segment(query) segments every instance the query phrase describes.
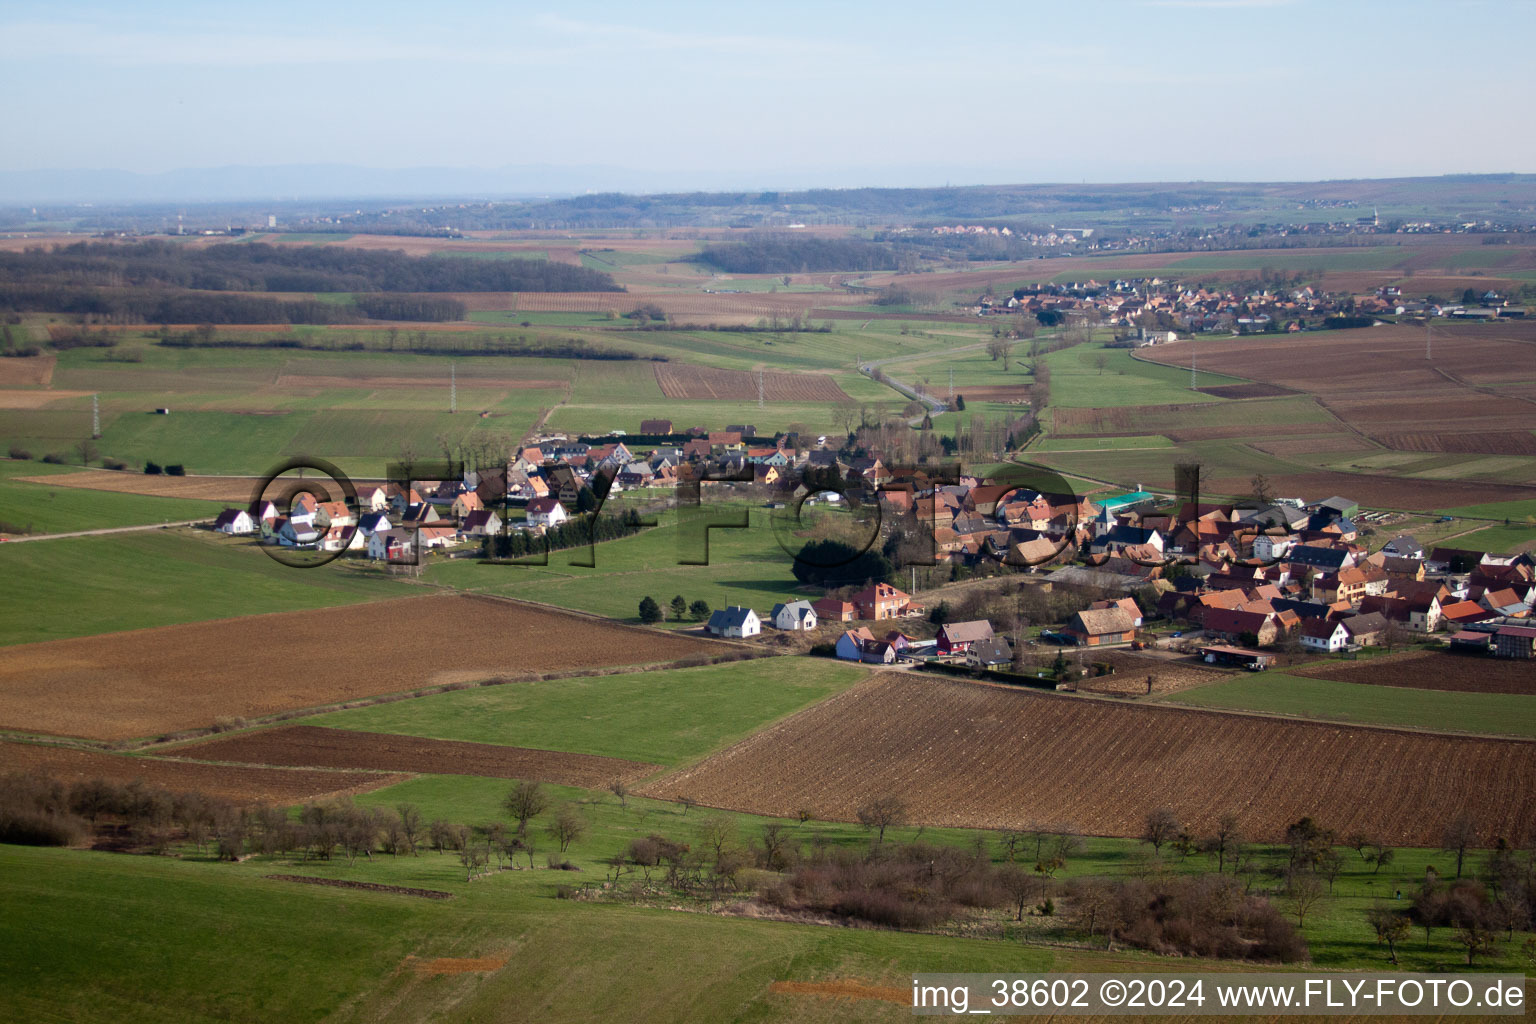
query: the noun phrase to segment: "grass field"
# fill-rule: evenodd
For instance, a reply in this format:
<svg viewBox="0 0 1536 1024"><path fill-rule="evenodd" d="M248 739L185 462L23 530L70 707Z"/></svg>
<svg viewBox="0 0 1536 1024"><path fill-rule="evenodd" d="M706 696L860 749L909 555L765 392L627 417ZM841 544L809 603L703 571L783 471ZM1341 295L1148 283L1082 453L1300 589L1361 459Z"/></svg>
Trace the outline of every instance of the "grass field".
<svg viewBox="0 0 1536 1024"><path fill-rule="evenodd" d="M45 484L24 482L14 479L19 476L54 475L61 472L73 472L75 468L53 466L37 463L0 460L0 521L37 533L58 533L186 520L216 515L222 507L216 503L51 487Z"/></svg>
<svg viewBox="0 0 1536 1024"><path fill-rule="evenodd" d="M1212 708L1248 710L1335 721L1400 726L1441 731L1536 737L1536 697L1510 694L1486 694L1376 686L1269 672L1180 692L1166 698L1162 702Z"/></svg>
<svg viewBox="0 0 1536 1024"><path fill-rule="evenodd" d="M1046 359L1051 368L1051 403L1057 406L1095 408L1185 403L1225 403L1225 400L1190 391L1188 370L1135 360L1127 349L1109 349L1097 344L1075 346L1050 354ZM1242 380L1221 375L1201 373L1200 384L1204 387L1240 384Z"/></svg>
<svg viewBox="0 0 1536 1024"><path fill-rule="evenodd" d="M1447 514L1475 518L1508 519L1514 522L1536 522L1536 499L1525 501L1497 502L1448 509L1444 510Z"/></svg>
<svg viewBox="0 0 1536 1024"><path fill-rule="evenodd" d="M416 592L370 570L336 566L304 571L281 565L251 545L208 532L180 529L0 545L0 577L28 583L0 588L0 644L5 645L259 613L325 607Z"/></svg>
<svg viewBox="0 0 1536 1024"><path fill-rule="evenodd" d="M1456 538L1454 545L1470 550L1481 550L1497 554L1510 553L1529 549L1536 541L1536 526L1497 526L1484 529Z"/></svg>
<svg viewBox="0 0 1536 1024"><path fill-rule="evenodd" d="M426 577L433 584L542 602L635 622L642 597L653 596L664 608L679 593L690 603L700 598L716 609L731 603L746 603L764 611L775 602L806 597L791 574L792 558L777 542L766 509L753 508L747 529L709 529L708 565L679 564L679 558L704 559L703 544L695 543L696 531L680 527L678 512L662 512L657 528L598 546L593 568L570 564L589 557L586 548L551 553L548 567L492 565L456 560L432 565ZM691 524L735 513L705 504L688 514ZM699 624L690 620L677 625L692 627Z"/></svg>
<svg viewBox="0 0 1536 1024"><path fill-rule="evenodd" d="M410 701L331 713L304 720L308 724L610 756L672 766L700 757L862 679L866 673L861 667L817 659L780 657L713 666L591 678L577 678L456 691Z"/></svg>

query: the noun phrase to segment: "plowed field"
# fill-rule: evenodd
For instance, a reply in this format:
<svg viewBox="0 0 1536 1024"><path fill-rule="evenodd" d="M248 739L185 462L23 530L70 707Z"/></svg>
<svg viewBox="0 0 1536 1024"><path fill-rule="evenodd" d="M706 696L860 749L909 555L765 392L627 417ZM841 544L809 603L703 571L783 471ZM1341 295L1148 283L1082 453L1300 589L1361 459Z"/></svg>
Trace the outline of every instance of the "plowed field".
<svg viewBox="0 0 1536 1024"><path fill-rule="evenodd" d="M16 478L24 482L45 484L51 487L63 487L152 496L231 502L243 507L250 502L259 478L249 477L150 476L139 473L86 470L78 472Z"/></svg>
<svg viewBox="0 0 1536 1024"><path fill-rule="evenodd" d="M44 356L0 358L0 387L10 388L31 387L47 387L51 381L55 368L57 357L53 355Z"/></svg>
<svg viewBox="0 0 1536 1024"><path fill-rule="evenodd" d="M1069 824L1096 835L1137 836L1149 811L1166 806L1197 833L1210 829L1224 812L1238 813L1245 832L1261 840L1279 840L1288 824L1308 814L1345 835L1359 830L1401 845L1434 845L1450 820L1467 812L1492 834L1523 828L1536 812L1536 743L1345 727L1251 716L1135 706L1087 699L1028 694L997 687L886 672L647 788L645 794L665 798L691 797L707 805L789 817L803 807L832 820L851 820L864 802L890 793L905 799L913 823L967 827L1020 827L1035 823Z"/></svg>
<svg viewBox="0 0 1536 1024"><path fill-rule="evenodd" d="M1295 674L1362 684L1459 692L1517 694L1536 694L1536 667L1515 660L1436 652L1415 652L1396 656L1378 657L1361 662L1334 662L1291 671Z"/></svg>
<svg viewBox="0 0 1536 1024"><path fill-rule="evenodd" d="M357 793L402 781L409 776L399 774L216 765L120 755L24 743L0 742L0 773L16 770L37 771L69 783L98 777L123 782L139 780L175 791L199 791L238 802L296 803L330 794Z"/></svg>
<svg viewBox="0 0 1536 1024"><path fill-rule="evenodd" d="M286 726L219 738L174 748L175 756L206 760L289 766L466 775L530 780L596 789L618 779L629 782L659 770L659 766L609 757L310 726Z"/></svg>
<svg viewBox="0 0 1536 1024"><path fill-rule="evenodd" d="M255 616L0 648L0 728L110 740L207 727L220 716L252 717L423 687L522 672L665 662L710 649L699 641L493 598L438 594L321 610Z"/></svg>
<svg viewBox="0 0 1536 1024"><path fill-rule="evenodd" d="M668 363L654 363L656 381L667 398L678 399L755 400L758 396L758 374L741 371ZM765 400L795 402L835 402L849 399L847 395L834 380L826 376L765 371L761 376Z"/></svg>

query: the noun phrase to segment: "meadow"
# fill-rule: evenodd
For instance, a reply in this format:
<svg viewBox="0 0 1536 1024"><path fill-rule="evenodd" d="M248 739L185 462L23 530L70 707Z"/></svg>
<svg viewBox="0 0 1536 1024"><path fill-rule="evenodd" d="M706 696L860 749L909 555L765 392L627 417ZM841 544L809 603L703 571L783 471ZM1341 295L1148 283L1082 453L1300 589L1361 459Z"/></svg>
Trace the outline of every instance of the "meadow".
<svg viewBox="0 0 1536 1024"><path fill-rule="evenodd" d="M335 565L307 572L276 563L249 543L189 528L92 537L0 544L0 577L26 584L0 588L0 646L261 613L327 607L418 592L372 569ZM79 492L95 499L100 492Z"/></svg>
<svg viewBox="0 0 1536 1024"><path fill-rule="evenodd" d="M1513 694L1491 694L1377 686L1274 672L1266 672L1185 691L1163 698L1161 702L1217 709L1235 709L1333 721L1394 726L1441 731L1536 738L1536 696Z"/></svg>
<svg viewBox="0 0 1536 1024"><path fill-rule="evenodd" d="M74 468L0 459L0 522L34 533L59 533L211 518L222 508L217 503L83 490L18 480L18 476L44 476L73 472ZM0 526L1 533L11 527Z"/></svg>

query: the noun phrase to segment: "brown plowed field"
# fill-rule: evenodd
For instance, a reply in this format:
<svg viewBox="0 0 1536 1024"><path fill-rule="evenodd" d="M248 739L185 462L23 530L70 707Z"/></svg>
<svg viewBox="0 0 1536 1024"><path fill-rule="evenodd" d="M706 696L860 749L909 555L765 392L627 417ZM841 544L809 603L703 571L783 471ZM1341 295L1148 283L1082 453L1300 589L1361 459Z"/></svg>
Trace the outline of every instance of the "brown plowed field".
<svg viewBox="0 0 1536 1024"><path fill-rule="evenodd" d="M609 757L311 726L284 726L202 741L172 749L176 756L203 760L289 766L465 775L528 780L588 788L602 787L617 779L628 783L659 770L659 766Z"/></svg>
<svg viewBox="0 0 1536 1024"><path fill-rule="evenodd" d="M221 716L255 717L400 691L524 672L664 662L711 649L689 638L487 597L439 594L310 611L279 613L0 648L0 728L114 741L208 726Z"/></svg>
<svg viewBox="0 0 1536 1024"><path fill-rule="evenodd" d="M1247 835L1277 841L1288 824L1308 814L1345 834L1361 831L1400 845L1434 845L1453 818L1470 813L1493 835L1524 828L1536 813L1536 743L1393 731L1025 693L993 686L885 672L703 761L644 788L644 794L785 817L804 807L829 820L854 820L856 807L881 795L896 794L907 802L912 822L940 826L1005 828L1040 823L1071 824L1092 835L1139 836L1147 813L1165 805L1198 834L1211 828L1223 813L1237 813Z"/></svg>
<svg viewBox="0 0 1536 1024"><path fill-rule="evenodd" d="M1415 432L1390 433L1377 435L1376 439L1389 448L1403 451L1432 453L1536 455L1536 434L1530 430L1471 433L1437 433ZM1532 408L1531 420L1536 423L1536 408Z"/></svg>
<svg viewBox="0 0 1536 1024"><path fill-rule="evenodd" d="M1325 434L1316 436L1255 441L1251 442L1252 447L1269 454L1283 456L1314 453L1353 452L1372 450L1372 446L1355 434Z"/></svg>
<svg viewBox="0 0 1536 1024"><path fill-rule="evenodd" d="M1029 385L1019 384L1017 385L1003 385L958 387L955 391L969 401L1016 402L1027 400L1030 389Z"/></svg>
<svg viewBox="0 0 1536 1024"><path fill-rule="evenodd" d="M1359 662L1333 662L1291 671L1297 675L1325 678L1361 684L1461 692L1536 695L1536 669L1529 664L1513 660L1442 652L1413 652L1374 658Z"/></svg>
<svg viewBox="0 0 1536 1024"><path fill-rule="evenodd" d="M673 399L715 399L749 401L758 398L758 374L749 372L671 363L653 363L656 382L666 396ZM848 395L828 376L777 372L763 372L762 377L765 400L791 402L834 402L848 400Z"/></svg>
<svg viewBox="0 0 1536 1024"><path fill-rule="evenodd" d="M0 409L26 410L43 408L55 401L74 398L89 397L92 392L61 390L30 390L0 389Z"/></svg>
<svg viewBox="0 0 1536 1024"><path fill-rule="evenodd" d="M19 770L45 773L66 783L98 777L121 782L142 781L174 791L198 791L238 802L264 802L292 804L330 794L355 794L405 780L408 775L351 771L297 770L282 768L214 765L113 754L25 743L0 742L0 773Z"/></svg>
<svg viewBox="0 0 1536 1024"><path fill-rule="evenodd" d="M57 359L54 355L43 356L0 358L0 387L11 388L22 388L31 387L46 388L51 382Z"/></svg>
<svg viewBox="0 0 1536 1024"><path fill-rule="evenodd" d="M1201 393L1227 399L1236 399L1274 397L1296 394L1294 390L1277 385L1258 383L1205 387L1196 389Z"/></svg>
<svg viewBox="0 0 1536 1024"><path fill-rule="evenodd" d="M1152 677L1152 694L1167 694L1195 687L1232 680L1231 674L1204 667L1195 659L1164 659L1120 651L1088 651L1083 654L1084 667L1106 662L1115 668L1112 674L1081 679L1076 685L1079 691L1106 694L1143 695L1147 694L1146 679Z"/></svg>
<svg viewBox="0 0 1536 1024"><path fill-rule="evenodd" d="M419 389L448 387L449 378L366 376L355 377L308 375L281 375L276 382L277 388L316 388L393 389L398 388ZM552 380L470 377L462 377L463 386L477 388L518 389L562 389L568 382L561 380Z"/></svg>
<svg viewBox="0 0 1536 1024"><path fill-rule="evenodd" d="M249 503L259 478L244 477L148 476L138 473L102 471L81 471L73 473L18 477L23 482L46 484L51 487L62 487L142 495L238 503L241 507Z"/></svg>
<svg viewBox="0 0 1536 1024"><path fill-rule="evenodd" d="M1269 475L1269 481L1276 493L1310 495L1325 493L1347 495L1368 507L1411 510L1433 510L1490 502L1531 500L1536 497L1536 487L1428 479L1402 479L1385 476L1341 472L1320 471L1309 473ZM1241 495L1251 490L1251 476L1234 475L1201 480L1203 485L1212 493Z"/></svg>

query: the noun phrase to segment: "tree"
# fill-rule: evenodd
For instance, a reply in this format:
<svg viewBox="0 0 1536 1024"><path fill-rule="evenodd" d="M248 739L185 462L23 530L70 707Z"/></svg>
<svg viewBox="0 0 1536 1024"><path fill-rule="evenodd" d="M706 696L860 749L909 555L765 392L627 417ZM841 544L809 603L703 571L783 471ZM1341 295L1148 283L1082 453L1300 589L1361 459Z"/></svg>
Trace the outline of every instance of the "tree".
<svg viewBox="0 0 1536 1024"><path fill-rule="evenodd" d="M1410 919L1383 903L1377 902L1366 914L1367 920L1375 932L1379 944L1386 944L1389 949L1389 960L1394 964L1398 963L1395 948L1396 943L1407 939L1410 928Z"/></svg>
<svg viewBox="0 0 1536 1024"><path fill-rule="evenodd" d="M1456 878L1461 879L1466 850L1477 842L1477 830L1474 821L1467 815L1461 815L1447 825L1442 835L1442 851L1449 853L1454 853L1456 857Z"/></svg>
<svg viewBox="0 0 1536 1024"><path fill-rule="evenodd" d="M1016 908L1016 920L1022 921L1024 907L1032 897L1039 884L1026 870L1010 863L1002 868L998 873L998 879L1004 891Z"/></svg>
<svg viewBox="0 0 1536 1024"><path fill-rule="evenodd" d="M955 397L955 403L956 411L965 411L966 406L963 395L957 395Z"/></svg>
<svg viewBox="0 0 1536 1024"><path fill-rule="evenodd" d="M503 805L510 815L517 821L519 834L525 834L528 821L542 813L549 807L549 799L539 782L533 781L523 781L515 784L504 800Z"/></svg>
<svg viewBox="0 0 1536 1024"><path fill-rule="evenodd" d="M585 818L572 806L565 805L554 820L546 826L546 833L557 842L560 854L564 854L570 845L585 833L588 826Z"/></svg>
<svg viewBox="0 0 1536 1024"><path fill-rule="evenodd" d="M583 484L577 493L576 504L576 510L578 514L593 512L597 506L596 496L590 486Z"/></svg>
<svg viewBox="0 0 1536 1024"><path fill-rule="evenodd" d="M1287 873L1283 894L1291 906L1297 918L1298 928L1304 927L1305 917L1316 903L1323 897L1324 889L1322 880L1311 872L1295 870Z"/></svg>
<svg viewBox="0 0 1536 1024"><path fill-rule="evenodd" d="M711 851L717 863L722 859L725 849L735 836L736 825L734 819L724 815L716 814L704 819L700 824L700 843Z"/></svg>
<svg viewBox="0 0 1536 1024"><path fill-rule="evenodd" d="M1102 375L1108 364L1108 359L1105 354L1101 353L1095 357L1094 364L1098 371L1098 375Z"/></svg>
<svg viewBox="0 0 1536 1024"><path fill-rule="evenodd" d="M404 802L397 805L396 812L399 817L402 841L409 853L414 856L418 855L417 847L422 835L422 817L418 808L410 803Z"/></svg>
<svg viewBox="0 0 1536 1024"><path fill-rule="evenodd" d="M1265 475L1260 473L1251 477L1251 494L1252 500L1261 506L1270 504L1273 499L1272 489Z"/></svg>
<svg viewBox="0 0 1536 1024"><path fill-rule="evenodd" d="M1218 860L1218 874L1223 873L1225 862L1243 842L1236 815L1229 813L1221 816L1213 833L1205 842L1203 846L1206 852Z"/></svg>
<svg viewBox="0 0 1536 1024"><path fill-rule="evenodd" d="M660 607L652 597L648 595L639 602L639 617L641 622L645 624L653 624L662 620L662 612Z"/></svg>
<svg viewBox="0 0 1536 1024"><path fill-rule="evenodd" d="M686 615L688 611L688 604L684 597L680 595L676 595L670 602L670 610L673 621L681 621Z"/></svg>
<svg viewBox="0 0 1536 1024"><path fill-rule="evenodd" d="M93 440L83 440L76 445L76 450L80 458L81 465L84 466L95 460L99 457L99 449Z"/></svg>
<svg viewBox="0 0 1536 1024"><path fill-rule="evenodd" d="M708 619L711 613L710 605L702 599L698 599L693 601L689 606L689 611L692 617L696 620L702 621Z"/></svg>
<svg viewBox="0 0 1536 1024"><path fill-rule="evenodd" d="M1165 807L1149 812L1145 819L1141 840L1153 846L1155 852L1159 854L1162 846L1177 837L1180 831L1180 825L1174 813Z"/></svg>
<svg viewBox="0 0 1536 1024"><path fill-rule="evenodd" d="M888 828L901 823L905 818L906 804L900 797L888 794L877 798L857 808L856 815L860 823L867 829L874 829L877 833L878 841L883 843L885 833Z"/></svg>
<svg viewBox="0 0 1536 1024"><path fill-rule="evenodd" d="M626 783L621 779L615 779L609 783L608 788L611 793L617 798L622 808L627 808L627 800L630 790Z"/></svg>

